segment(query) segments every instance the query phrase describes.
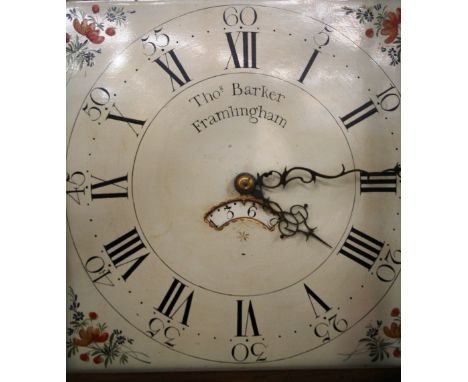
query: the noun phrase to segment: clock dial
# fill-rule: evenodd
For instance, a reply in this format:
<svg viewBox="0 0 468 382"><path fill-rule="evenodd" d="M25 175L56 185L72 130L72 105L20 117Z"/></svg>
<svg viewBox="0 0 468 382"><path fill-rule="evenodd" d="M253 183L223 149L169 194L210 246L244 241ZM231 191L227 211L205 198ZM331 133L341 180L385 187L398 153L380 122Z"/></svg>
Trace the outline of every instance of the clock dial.
<svg viewBox="0 0 468 382"><path fill-rule="evenodd" d="M386 294L399 275L401 258L399 241L400 173L385 171L399 163L400 93L384 71L362 50L333 27L289 10L266 6L231 5L209 7L186 13L153 27L116 56L91 87L79 110L68 142L67 157L68 224L74 246L92 283L109 304L140 332L169 349L198 358L227 363L252 363L276 361L317 349L341 335L367 315ZM263 173L276 170L276 176L299 165L322 175L312 181L303 169L285 187L269 187L264 177L263 199L254 194L238 193L233 181L240 174L253 174L252 182ZM305 228L314 235L293 234Z"/></svg>

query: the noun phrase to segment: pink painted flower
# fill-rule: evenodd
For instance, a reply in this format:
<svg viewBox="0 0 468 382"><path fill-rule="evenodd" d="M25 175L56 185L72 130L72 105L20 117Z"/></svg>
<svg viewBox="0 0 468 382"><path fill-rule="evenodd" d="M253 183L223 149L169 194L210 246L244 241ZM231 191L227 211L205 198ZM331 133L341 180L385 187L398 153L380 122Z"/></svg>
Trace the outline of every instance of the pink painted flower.
<svg viewBox="0 0 468 382"><path fill-rule="evenodd" d="M75 19L73 22L74 29L80 34L86 36L92 43L96 44L100 44L104 41L105 37L104 36L100 36L100 30L96 27L94 23L90 24L89 25L87 20L84 20L80 23L78 19Z"/></svg>
<svg viewBox="0 0 468 382"><path fill-rule="evenodd" d="M396 12L389 12L387 18L383 21L382 26L381 35L388 36L385 40L385 43L389 44L393 42L398 35L399 31L399 26L401 23L401 9L397 7Z"/></svg>

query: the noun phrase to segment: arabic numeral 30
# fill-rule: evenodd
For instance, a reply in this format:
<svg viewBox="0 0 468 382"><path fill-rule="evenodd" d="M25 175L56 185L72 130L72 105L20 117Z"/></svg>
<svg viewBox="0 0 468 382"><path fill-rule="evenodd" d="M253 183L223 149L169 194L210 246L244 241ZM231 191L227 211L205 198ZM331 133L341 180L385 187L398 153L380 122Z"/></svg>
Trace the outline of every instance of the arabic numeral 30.
<svg viewBox="0 0 468 382"><path fill-rule="evenodd" d="M265 361L268 359L265 355L266 345L260 342L257 342L250 345L250 347L243 343L238 343L232 347L231 352L231 357L238 362L243 362L247 361L252 362L250 361L259 362Z"/></svg>

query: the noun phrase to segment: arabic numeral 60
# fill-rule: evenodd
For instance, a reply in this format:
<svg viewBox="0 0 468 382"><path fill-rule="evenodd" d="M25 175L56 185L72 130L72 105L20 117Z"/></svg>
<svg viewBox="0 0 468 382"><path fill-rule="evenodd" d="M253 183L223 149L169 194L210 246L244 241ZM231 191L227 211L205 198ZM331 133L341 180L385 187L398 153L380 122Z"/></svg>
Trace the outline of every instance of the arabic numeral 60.
<svg viewBox="0 0 468 382"><path fill-rule="evenodd" d="M246 7L242 8L240 13L236 7L228 7L223 13L223 19L225 24L229 26L236 26L240 23L245 26L251 26L255 24L257 20L257 14L256 10L252 7Z"/></svg>

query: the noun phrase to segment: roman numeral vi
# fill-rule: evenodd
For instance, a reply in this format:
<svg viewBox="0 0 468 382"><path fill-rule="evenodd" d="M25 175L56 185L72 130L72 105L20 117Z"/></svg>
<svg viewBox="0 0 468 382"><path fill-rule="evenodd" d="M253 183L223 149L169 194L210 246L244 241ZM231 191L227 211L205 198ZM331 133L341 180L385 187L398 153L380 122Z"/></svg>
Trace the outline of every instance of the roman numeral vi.
<svg viewBox="0 0 468 382"><path fill-rule="evenodd" d="M237 332L236 337L245 337L249 335L247 333L250 325L251 331L253 336L260 336L259 330L257 324L257 322L252 304L253 303L249 300L247 311L244 318L243 300L237 300Z"/></svg>

